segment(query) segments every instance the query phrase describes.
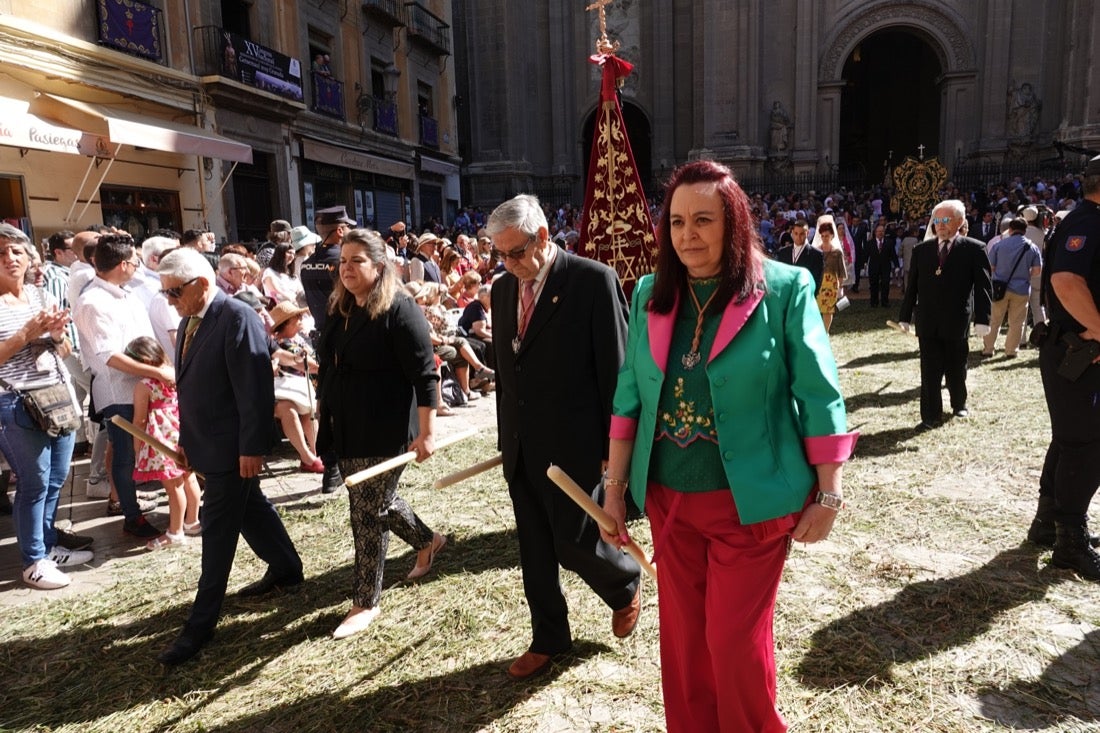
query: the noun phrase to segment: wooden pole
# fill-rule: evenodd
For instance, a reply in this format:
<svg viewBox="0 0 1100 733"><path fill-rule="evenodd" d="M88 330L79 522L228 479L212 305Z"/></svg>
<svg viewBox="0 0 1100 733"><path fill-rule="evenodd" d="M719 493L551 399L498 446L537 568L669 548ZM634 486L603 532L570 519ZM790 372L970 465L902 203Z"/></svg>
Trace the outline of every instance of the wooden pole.
<svg viewBox="0 0 1100 733"><path fill-rule="evenodd" d="M162 455L172 460L181 470L194 471L188 465L186 460L182 454L168 446L153 436L139 429L131 422L119 415L115 415L108 419L128 433L148 445ZM195 470L195 475L200 478L205 478Z"/></svg>
<svg viewBox="0 0 1100 733"><path fill-rule="evenodd" d="M407 464L415 460L417 456L416 451L410 451L386 460L369 468L351 475L345 478L345 485L350 487L386 472ZM472 436L478 432L474 429L470 429L457 434L436 441L435 448L439 450L457 442Z"/></svg>
<svg viewBox="0 0 1100 733"><path fill-rule="evenodd" d="M547 476L556 484L608 533L613 534L617 531L617 526L613 519L570 477L559 467L552 465L547 469ZM656 582L657 578L656 571L653 565L649 562L641 548L631 539L623 547Z"/></svg>
<svg viewBox="0 0 1100 733"><path fill-rule="evenodd" d="M478 474L489 470L502 464L502 455L498 454L493 457L475 464L469 467L437 479L432 485L433 490L447 487L458 483Z"/></svg>

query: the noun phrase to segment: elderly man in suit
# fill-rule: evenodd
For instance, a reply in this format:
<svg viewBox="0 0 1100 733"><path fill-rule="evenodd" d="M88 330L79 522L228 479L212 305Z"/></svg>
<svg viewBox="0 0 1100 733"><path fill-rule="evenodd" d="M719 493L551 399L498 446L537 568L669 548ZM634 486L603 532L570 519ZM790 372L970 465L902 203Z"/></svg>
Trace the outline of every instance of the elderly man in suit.
<svg viewBox="0 0 1100 733"><path fill-rule="evenodd" d="M181 317L176 348L177 382L180 412L180 447L190 466L206 476L202 518L202 561L197 593L190 616L178 638L157 657L164 665L178 665L193 657L213 634L221 609L240 535L269 567L262 579L239 590L238 596L258 596L278 590L292 590L303 582L302 562L273 505L261 491L258 477L272 440L274 393L269 351L263 325L247 305L226 295L216 285L214 270L198 251L181 248L163 257L158 267L164 293Z"/></svg>
<svg viewBox="0 0 1100 733"><path fill-rule="evenodd" d="M943 411L941 381L946 381L954 417L964 418L968 416L966 379L968 348L967 334L972 314L975 322L975 332L980 338L989 333L992 291L990 264L981 242L960 235L959 231L965 221L965 208L960 200L946 200L936 205L932 213L929 238L915 247L908 283L898 319L902 329L908 331L916 307L916 324L920 353L921 390L920 403L921 422L917 429L924 430L937 426Z"/></svg>
<svg viewBox="0 0 1100 733"><path fill-rule="evenodd" d="M870 307L877 307L880 303L884 308L889 306L889 293L893 270L898 267L898 260L896 250L896 237L892 232L888 233L885 226L880 223L875 227L873 237L867 241L864 250L864 260L867 264L867 271L870 293Z"/></svg>
<svg viewBox="0 0 1100 733"><path fill-rule="evenodd" d="M621 638L633 632L640 609L640 569L636 562L601 540L598 526L545 475L549 464L556 464L583 486L597 486L607 457L611 403L625 347L627 305L614 271L599 262L568 254L550 241L545 215L536 197L522 194L500 205L490 216L486 227L507 272L494 280L491 295L494 329L493 345L497 367L497 416L504 471L515 512L525 595L532 614L533 638L528 650L513 662L507 673L520 680L547 670L554 656L568 652L572 645L566 602L559 585L559 566L576 572L612 610L612 632ZM602 487L592 497L599 503L603 498Z"/></svg>
<svg viewBox="0 0 1100 733"><path fill-rule="evenodd" d="M822 252L807 243L809 227L808 222L804 219L800 218L795 220L789 229L793 244L781 247L776 254L776 260L783 263L799 266L809 270L814 280L814 292L815 296L821 284L823 273L824 261Z"/></svg>

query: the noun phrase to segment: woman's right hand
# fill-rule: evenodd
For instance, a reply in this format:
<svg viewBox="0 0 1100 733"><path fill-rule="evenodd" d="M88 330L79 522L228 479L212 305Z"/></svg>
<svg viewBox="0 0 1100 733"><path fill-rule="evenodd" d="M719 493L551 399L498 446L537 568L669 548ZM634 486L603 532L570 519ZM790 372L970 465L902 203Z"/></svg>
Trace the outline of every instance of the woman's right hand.
<svg viewBox="0 0 1100 733"><path fill-rule="evenodd" d="M605 512L616 524L616 532L610 533L601 527L601 538L607 543L619 549L630 542L629 534L626 528L626 515L625 492L617 489L605 489L603 508Z"/></svg>

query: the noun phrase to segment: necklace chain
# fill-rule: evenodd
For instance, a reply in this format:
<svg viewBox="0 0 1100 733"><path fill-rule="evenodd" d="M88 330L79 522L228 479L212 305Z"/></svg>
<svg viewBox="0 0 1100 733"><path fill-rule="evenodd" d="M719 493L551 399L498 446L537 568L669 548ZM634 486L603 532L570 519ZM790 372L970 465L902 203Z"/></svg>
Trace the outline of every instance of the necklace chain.
<svg viewBox="0 0 1100 733"><path fill-rule="evenodd" d="M689 282L688 291L692 301L697 311L697 316L690 351L682 356L681 362L686 370L690 370L700 363L701 359L699 351L705 313L717 295L718 289L714 290L704 304L701 305L691 282ZM706 282L705 280L695 282Z"/></svg>

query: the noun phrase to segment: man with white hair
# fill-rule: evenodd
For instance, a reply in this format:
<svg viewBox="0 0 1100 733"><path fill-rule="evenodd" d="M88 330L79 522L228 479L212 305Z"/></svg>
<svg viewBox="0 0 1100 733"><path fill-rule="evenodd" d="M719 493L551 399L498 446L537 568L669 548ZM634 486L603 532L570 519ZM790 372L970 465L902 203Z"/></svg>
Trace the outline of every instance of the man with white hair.
<svg viewBox="0 0 1100 733"><path fill-rule="evenodd" d="M178 330L181 336L175 352L180 418L180 449L190 466L205 475L202 520L202 562L196 597L189 617L179 637L157 657L165 665L178 665L192 658L212 636L219 617L240 535L244 537L254 552L269 566L263 578L239 590L240 596L257 596L280 590L289 591L303 583L302 562L276 510L260 489L259 474L273 438L274 391L267 337L261 322L246 304L229 297L216 286L214 270L199 251L182 248L165 256L159 266L164 293L181 318Z"/></svg>
<svg viewBox="0 0 1100 733"><path fill-rule="evenodd" d="M914 248L912 265L898 320L903 330L908 331L916 308L916 324L920 353L921 393L919 430L927 430L938 425L943 413L941 383L946 380L952 412L956 418L968 417L966 381L969 325L973 313L976 333L980 338L989 333L992 290L989 260L980 241L959 235L965 219L965 208L960 200L946 200L933 207L929 238Z"/></svg>
<svg viewBox="0 0 1100 733"><path fill-rule="evenodd" d="M155 337L165 351L170 364L174 353L175 337L178 317L160 291L161 283L157 268L163 252L179 247L179 241L165 236L155 236L145 239L141 248L142 268L135 277L133 291L136 297L145 304Z"/></svg>

